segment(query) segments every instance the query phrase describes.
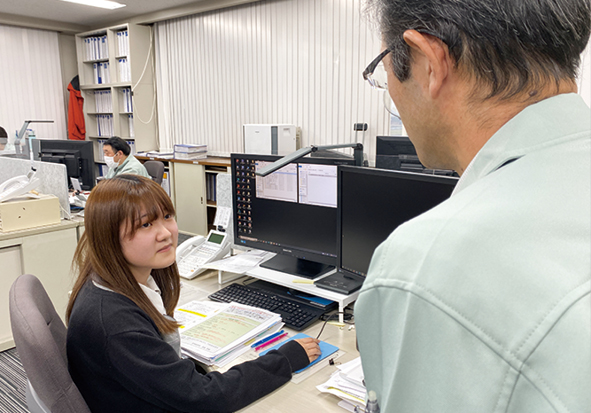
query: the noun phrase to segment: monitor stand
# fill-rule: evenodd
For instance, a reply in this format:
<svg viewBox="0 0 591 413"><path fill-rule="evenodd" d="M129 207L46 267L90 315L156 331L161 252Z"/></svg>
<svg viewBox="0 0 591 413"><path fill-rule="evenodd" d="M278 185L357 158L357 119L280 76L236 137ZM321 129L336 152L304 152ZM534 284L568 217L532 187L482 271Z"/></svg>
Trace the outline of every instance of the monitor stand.
<svg viewBox="0 0 591 413"><path fill-rule="evenodd" d="M261 267L294 275L310 279L314 279L335 268L333 266L294 257L278 254L276 256L259 265Z"/></svg>
<svg viewBox="0 0 591 413"><path fill-rule="evenodd" d="M364 281L364 277L353 274L346 274L339 271L319 280L314 283L317 287L343 294L348 295L360 289Z"/></svg>

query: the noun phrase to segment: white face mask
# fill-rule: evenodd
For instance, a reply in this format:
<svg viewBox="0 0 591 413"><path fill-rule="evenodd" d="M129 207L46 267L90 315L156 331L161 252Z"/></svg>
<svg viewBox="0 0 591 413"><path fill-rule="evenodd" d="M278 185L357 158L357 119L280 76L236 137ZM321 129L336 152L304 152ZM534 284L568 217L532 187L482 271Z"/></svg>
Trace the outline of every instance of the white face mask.
<svg viewBox="0 0 591 413"><path fill-rule="evenodd" d="M109 169L113 168L119 165L118 164L118 163L114 161L114 157L104 156L104 160Z"/></svg>

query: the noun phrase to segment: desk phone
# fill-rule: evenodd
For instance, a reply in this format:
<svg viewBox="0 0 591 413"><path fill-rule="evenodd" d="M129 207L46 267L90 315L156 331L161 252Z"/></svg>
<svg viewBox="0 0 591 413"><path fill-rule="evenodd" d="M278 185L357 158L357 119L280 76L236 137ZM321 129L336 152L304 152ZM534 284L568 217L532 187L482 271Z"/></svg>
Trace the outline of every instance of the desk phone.
<svg viewBox="0 0 591 413"><path fill-rule="evenodd" d="M228 239L228 233L211 230L206 237L200 236L196 236L187 240L180 245L177 250L177 264L181 278L192 279L205 270L202 266L207 263L220 259L230 252L231 244Z"/></svg>
<svg viewBox="0 0 591 413"><path fill-rule="evenodd" d="M20 196L26 195L26 196L38 198L38 196L29 193L29 191L33 190L40 186L41 182L36 176L36 173L32 169L28 174L11 178L4 182L0 186L0 203Z"/></svg>

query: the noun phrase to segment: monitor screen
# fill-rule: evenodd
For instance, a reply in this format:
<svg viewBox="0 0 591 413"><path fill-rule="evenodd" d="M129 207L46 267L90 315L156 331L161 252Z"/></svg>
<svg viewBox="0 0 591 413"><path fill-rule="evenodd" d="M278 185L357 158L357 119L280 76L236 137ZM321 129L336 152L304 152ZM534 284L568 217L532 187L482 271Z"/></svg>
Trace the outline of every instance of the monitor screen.
<svg viewBox="0 0 591 413"><path fill-rule="evenodd" d="M453 177L418 174L387 170L344 166L339 168L338 177L338 217L339 267L343 270L357 275L366 276L371 258L376 247L381 243L401 224L427 211L449 198L458 180Z"/></svg>
<svg viewBox="0 0 591 413"><path fill-rule="evenodd" d="M234 226L234 244L275 252L277 256L263 265L273 269L310 278L314 278L331 269L337 262L336 232L337 228L337 165L351 165L354 160L315 158L302 158L265 177L256 176L255 171L279 159L279 156L246 154L232 154L231 160L232 164Z"/></svg>
<svg viewBox="0 0 591 413"><path fill-rule="evenodd" d="M428 169L419 160L415 147L407 136L376 136L376 168L399 170L407 172L422 173L426 174L450 176L458 176L453 170L436 169Z"/></svg>
<svg viewBox="0 0 591 413"><path fill-rule="evenodd" d="M60 163L66 165L68 177L78 179L81 183L82 190L91 190L95 184L95 170L93 146L93 141L55 140L51 140L39 139L39 144L40 160L47 162Z"/></svg>

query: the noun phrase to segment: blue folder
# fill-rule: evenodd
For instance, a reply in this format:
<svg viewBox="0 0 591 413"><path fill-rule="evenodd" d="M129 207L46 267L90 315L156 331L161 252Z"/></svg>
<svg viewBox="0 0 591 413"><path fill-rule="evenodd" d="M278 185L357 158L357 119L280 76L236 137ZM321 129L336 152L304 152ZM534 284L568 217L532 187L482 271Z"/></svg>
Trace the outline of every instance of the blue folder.
<svg viewBox="0 0 591 413"><path fill-rule="evenodd" d="M339 348L323 341L320 341L319 346L321 351L321 355L313 362L307 366L295 372L295 373L299 373L307 369L336 352ZM282 342L260 353L260 357L261 356L272 350L276 350L277 349L287 342L296 339L306 338L310 336L300 333Z"/></svg>

